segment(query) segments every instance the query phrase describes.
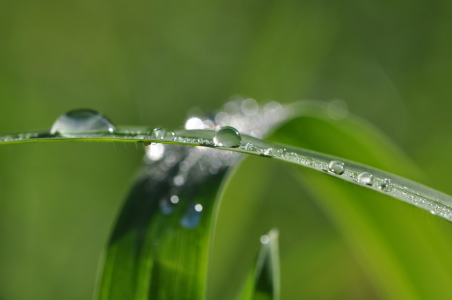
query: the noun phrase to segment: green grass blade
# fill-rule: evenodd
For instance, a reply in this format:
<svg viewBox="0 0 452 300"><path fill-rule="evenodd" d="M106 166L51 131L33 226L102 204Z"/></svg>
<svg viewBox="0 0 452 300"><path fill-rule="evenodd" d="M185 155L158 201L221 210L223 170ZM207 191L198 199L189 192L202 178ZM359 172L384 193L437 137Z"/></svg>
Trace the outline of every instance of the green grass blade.
<svg viewBox="0 0 452 300"><path fill-rule="evenodd" d="M279 265L278 236L278 231L274 229L267 234L261 237L261 241L262 245L255 264L250 271L239 295L238 300L279 300L279 282L280 278Z"/></svg>
<svg viewBox="0 0 452 300"><path fill-rule="evenodd" d="M165 145L165 154L161 160L149 162L142 174L133 187L122 210L108 246L102 277L99 288L99 299L204 299L207 277L207 264L211 241L212 216L218 203L218 192L229 167L223 166L214 174L202 172L201 165L208 166L209 161L220 151L205 149ZM179 169L181 162L193 164L186 175L184 184L180 187L175 183Z"/></svg>
<svg viewBox="0 0 452 300"><path fill-rule="evenodd" d="M0 136L0 143L14 143L70 140L74 141L135 142L142 142L149 143L154 142L185 145L211 147L238 152L271 157L308 167L365 187L390 196L419 207L448 220L452 222L452 197L423 185L375 168L331 155L295 147L266 142L250 136L242 135L242 140L239 147L217 147L214 141L215 130L181 130L164 137L156 136L155 132L147 128L129 127L117 127L114 132L78 132L76 136L67 136L53 135L48 132L19 134L15 135ZM318 102L308 102L307 101L289 108L299 110L298 106L312 114L318 113L325 110ZM361 151L362 146L347 144L348 136L344 136L340 139L334 135L330 135L327 142L334 144L344 144L347 151L351 150ZM304 135L299 135L297 129L289 129L290 140L289 145L298 145L304 144L298 140ZM369 144L369 150L366 155L373 158L378 157L376 143L367 138ZM338 159L343 163L343 172L333 172L329 166L331 162ZM360 181L358 175L364 172L371 176L373 182L368 184ZM387 162L395 165L399 164L400 152L396 158L386 158ZM321 135L313 133L312 137L318 140L317 144L326 139ZM384 145L395 153L394 147L389 147L387 140ZM334 147L326 148L325 152L330 153ZM360 138L365 138L365 133L361 133Z"/></svg>
<svg viewBox="0 0 452 300"><path fill-rule="evenodd" d="M452 279L452 260L449 254L452 249L451 235L452 228L432 215L424 213L402 203L392 201L387 197L360 187L337 180L332 180L321 174L302 168L297 168L298 178L311 192L344 237L360 261L362 266L383 299L450 299L452 292L450 283ZM287 123L275 133L271 140L342 156L386 170L401 173L415 178L419 173L406 158L377 131L361 120L353 118L345 119L339 122L327 117L325 111L318 110L315 114L306 115ZM425 188L419 184L403 180L403 185L422 192ZM448 196L438 195L438 199L448 201ZM436 214L434 203L421 203L431 206ZM409 196L418 197L417 193ZM436 192L426 191L432 195ZM402 188L399 193L405 193Z"/></svg>

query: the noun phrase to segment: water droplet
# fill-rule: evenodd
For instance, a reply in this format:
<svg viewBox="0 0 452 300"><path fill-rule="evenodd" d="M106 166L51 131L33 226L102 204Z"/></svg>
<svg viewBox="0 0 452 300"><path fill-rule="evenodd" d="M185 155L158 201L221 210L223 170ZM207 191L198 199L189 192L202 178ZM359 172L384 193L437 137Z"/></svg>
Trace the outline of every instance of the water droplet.
<svg viewBox="0 0 452 300"><path fill-rule="evenodd" d="M215 146L226 147L230 147L235 148L240 146L241 140L241 136L238 130L233 127L228 126L224 126L219 129L215 134L214 139Z"/></svg>
<svg viewBox="0 0 452 300"><path fill-rule="evenodd" d="M286 152L287 150L283 148L279 149L278 150L278 156L284 156L282 155L286 154Z"/></svg>
<svg viewBox="0 0 452 300"><path fill-rule="evenodd" d="M250 143L246 143L245 145L241 147L243 149L247 151L253 152L257 152L258 148L254 145Z"/></svg>
<svg viewBox="0 0 452 300"><path fill-rule="evenodd" d="M202 208L203 207L199 204L196 205L190 205L187 209L181 221L181 225L186 228L192 229L196 227L200 221ZM201 209L201 210L197 210L200 209Z"/></svg>
<svg viewBox="0 0 452 300"><path fill-rule="evenodd" d="M344 173L345 169L344 163L338 160L334 160L330 162L328 166L328 172L330 172L336 174L341 175Z"/></svg>
<svg viewBox="0 0 452 300"><path fill-rule="evenodd" d="M279 150L272 148L266 148L268 149L264 149L261 151L261 155L271 157L276 156L280 156L279 151Z"/></svg>
<svg viewBox="0 0 452 300"><path fill-rule="evenodd" d="M310 158L302 158L301 161L303 164L310 166L313 164L313 160Z"/></svg>
<svg viewBox="0 0 452 300"><path fill-rule="evenodd" d="M261 235L260 242L263 244L268 244L270 240L270 239L267 235L263 235L262 237Z"/></svg>
<svg viewBox="0 0 452 300"><path fill-rule="evenodd" d="M386 179L382 180L378 185L378 188L383 191L386 192L388 192L392 190L392 186L391 181L390 179Z"/></svg>
<svg viewBox="0 0 452 300"><path fill-rule="evenodd" d="M168 129L164 128L155 128L152 132L152 137L153 139L162 140L173 140L175 136L175 133L172 131Z"/></svg>
<svg viewBox="0 0 452 300"><path fill-rule="evenodd" d="M358 183L363 184L370 186L372 186L374 181L373 179L373 175L367 172L363 172L358 175L356 180L357 180Z"/></svg>
<svg viewBox="0 0 452 300"><path fill-rule="evenodd" d="M50 131L51 134L59 134L63 136L76 136L91 133L103 133L108 132L113 133L116 128L113 124L109 119L98 112L93 110L87 109L78 109L70 111L65 114L61 115L54 123Z"/></svg>

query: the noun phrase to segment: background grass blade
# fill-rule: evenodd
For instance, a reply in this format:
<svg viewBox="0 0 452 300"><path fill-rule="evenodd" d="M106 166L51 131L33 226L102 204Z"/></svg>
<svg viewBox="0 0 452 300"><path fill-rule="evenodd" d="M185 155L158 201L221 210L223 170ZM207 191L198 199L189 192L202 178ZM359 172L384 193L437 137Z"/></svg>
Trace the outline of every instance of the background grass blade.
<svg viewBox="0 0 452 300"><path fill-rule="evenodd" d="M216 173L203 172L201 165L209 170L209 161L217 150L165 145L164 155L161 159L149 162L134 185L121 212L108 246L99 291L99 299L203 299L206 287L206 278L208 256L211 243L212 216L219 199L217 195L228 168L226 165L218 169ZM182 185L176 180L182 180L179 172L181 163L191 163Z"/></svg>
<svg viewBox="0 0 452 300"><path fill-rule="evenodd" d="M297 167L298 178L312 194L346 240L379 293L381 298L388 299L450 299L452 292L450 283L452 279L452 260L449 254L452 249L452 229L450 225L430 214L400 202L392 201L385 196L354 185L330 178L320 173ZM395 172L412 178L418 177L419 173L406 158L377 131L363 121L352 118L336 121L319 112L319 114L301 117L291 121L283 126L272 136L271 140L307 148L349 158L385 170Z"/></svg>
<svg viewBox="0 0 452 300"><path fill-rule="evenodd" d="M280 291L279 284L280 277L279 264L278 235L278 231L274 229L260 238L262 244L254 266L252 267L242 288L242 290L237 300L278 300Z"/></svg>

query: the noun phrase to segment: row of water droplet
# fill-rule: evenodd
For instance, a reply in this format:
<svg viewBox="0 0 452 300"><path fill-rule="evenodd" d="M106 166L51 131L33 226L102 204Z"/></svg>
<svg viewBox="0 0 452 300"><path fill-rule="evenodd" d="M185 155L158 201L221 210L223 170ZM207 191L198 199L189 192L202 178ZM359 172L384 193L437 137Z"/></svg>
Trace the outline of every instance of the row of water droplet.
<svg viewBox="0 0 452 300"><path fill-rule="evenodd" d="M296 150L288 151L284 148L274 147L261 141L254 143L252 138L248 137L248 141L244 143L241 132L232 126L219 126L218 123L224 124L224 119L233 120L238 124L242 124L249 116L257 116L253 101L247 100L242 103L242 109L247 112L242 114L242 119L232 113L227 116L219 112L216 116L217 122L208 123L199 119L186 121L186 129L201 129L201 123L203 128L216 128L213 138L195 138L176 134L174 131L164 128L156 128L152 130L120 130L106 117L96 111L83 109L71 111L58 118L53 125L49 134L31 133L3 136L0 141L6 142L28 140L39 138L63 137L108 138L107 134L114 138L122 140L143 140L145 145L149 145L148 140L212 147L221 147L241 152L257 154L268 157L273 157L303 165L331 174L390 195L428 210L447 219L452 220L452 210L447 206L442 204L433 197L429 197L406 187L404 185L395 183L389 178L378 176L367 171L360 172L356 165L348 167L345 163L339 160L327 161L307 155ZM149 147L153 150L147 156L152 160L158 160L163 157L163 147L159 144L153 144ZM185 178L181 175L177 175L174 179L174 184L178 186L183 185ZM200 204L194 204L193 209L196 213L202 211ZM275 106L280 113L276 119L281 118L281 107Z"/></svg>

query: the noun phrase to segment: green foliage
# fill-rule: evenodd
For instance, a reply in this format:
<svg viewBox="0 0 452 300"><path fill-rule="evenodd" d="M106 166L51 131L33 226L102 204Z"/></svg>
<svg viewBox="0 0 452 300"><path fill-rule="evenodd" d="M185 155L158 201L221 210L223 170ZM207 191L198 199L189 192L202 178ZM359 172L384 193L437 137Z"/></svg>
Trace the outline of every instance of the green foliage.
<svg viewBox="0 0 452 300"><path fill-rule="evenodd" d="M158 298L205 299L208 255L212 245L213 229L227 169L234 166L238 158L231 153L199 147L193 148L171 144L199 145L275 158L306 166L363 187L372 188L374 193L362 188L355 190L349 185L344 185L323 175L300 172L302 180L357 256L372 283L378 287L378 294L384 298L403 298L448 297L452 292L448 286L452 261L440 255L421 260L426 253L437 251L446 253L452 246L444 232L432 222L429 228L402 214L403 207L384 202L385 197L374 196L376 191L438 213L437 205L450 209L451 198L421 185L363 165L325 154L292 147L301 146L320 151L329 151L337 155L344 153L350 158L384 169L403 169L409 174L417 173L415 169L393 145L376 130L362 121L353 117L331 118L331 107L315 102L303 102L287 107L290 111L297 107L302 114L294 116L274 132L270 140L287 143L288 145L270 143L244 135L230 147L218 146L221 131L201 130L182 130L174 133L166 129L124 128L92 132L86 127L65 133L31 133L3 136L0 140L3 144L39 141L87 141L164 142L170 145L160 146L161 154L149 152L148 161L133 187L120 215L108 246L99 288L99 299L127 298L140 300ZM276 232L272 231L267 236L255 266L249 272L239 299L279 299L279 275ZM356 175L361 172L373 173L374 182L363 184ZM377 176L393 180L383 187L377 181ZM450 220L448 210L441 210L440 216ZM220 166L214 174L209 169L218 161ZM428 280L431 273L439 274L434 282ZM405 247L407 240L416 245L415 249ZM415 199L423 199L422 204L406 197L406 193ZM341 163L334 170L329 161ZM92 119L74 120L79 125ZM396 237L400 234L404 234L403 244ZM89 111L89 116L99 116Z"/></svg>
<svg viewBox="0 0 452 300"><path fill-rule="evenodd" d="M0 102L0 132L19 132L31 129L49 129L56 116L73 108L87 107L101 110L116 123L179 127L191 107L216 109L232 94L241 94L265 101L272 99L285 103L301 99L344 100L352 112L373 123L396 142L421 171L408 171L405 165L382 153L382 164L367 162L347 152L355 150L349 147L338 153L332 148L319 148L324 140L314 131L312 144L315 149L382 168L452 195L451 127L452 87L449 80L452 61L450 53L452 8L449 0L408 2L400 1L261 1L101 1L7 0L0 2ZM0 298L9 300L92 299L97 261L108 240L133 176L142 159L142 147L123 143L72 143L74 142L0 146ZM374 283L375 273L368 270L375 263L363 259L353 246L349 231L362 229L358 219L333 217L332 206L321 204L326 197L316 197L308 190L314 183L302 185L293 178L290 165L250 156L236 172L225 192L216 230L209 276L209 299L232 299L236 294L224 282L239 287L257 251L256 239L269 228L278 227L281 233L282 300L300 295L308 299L381 299L383 285ZM419 261L438 266L437 273L416 284L427 288L449 280L439 261L452 251L442 240L450 240L449 223L420 210L354 185L349 189L386 204L388 212L394 211L405 220L398 230L391 228L396 251L406 254L403 266L418 267L416 274L427 274L433 270ZM398 250L417 247L408 231L419 232L417 241L426 254ZM383 219L371 228L389 228ZM313 171L304 170L311 177L328 177ZM338 219L346 219L348 231L341 228ZM431 246L423 246L426 233ZM377 149L385 150L366 138ZM340 187L350 184L340 181Z"/></svg>
<svg viewBox="0 0 452 300"><path fill-rule="evenodd" d="M274 300L279 299L279 271L278 233L277 230L273 230L261 237L261 241L262 245L257 258L256 263L250 271L240 294L238 300Z"/></svg>

